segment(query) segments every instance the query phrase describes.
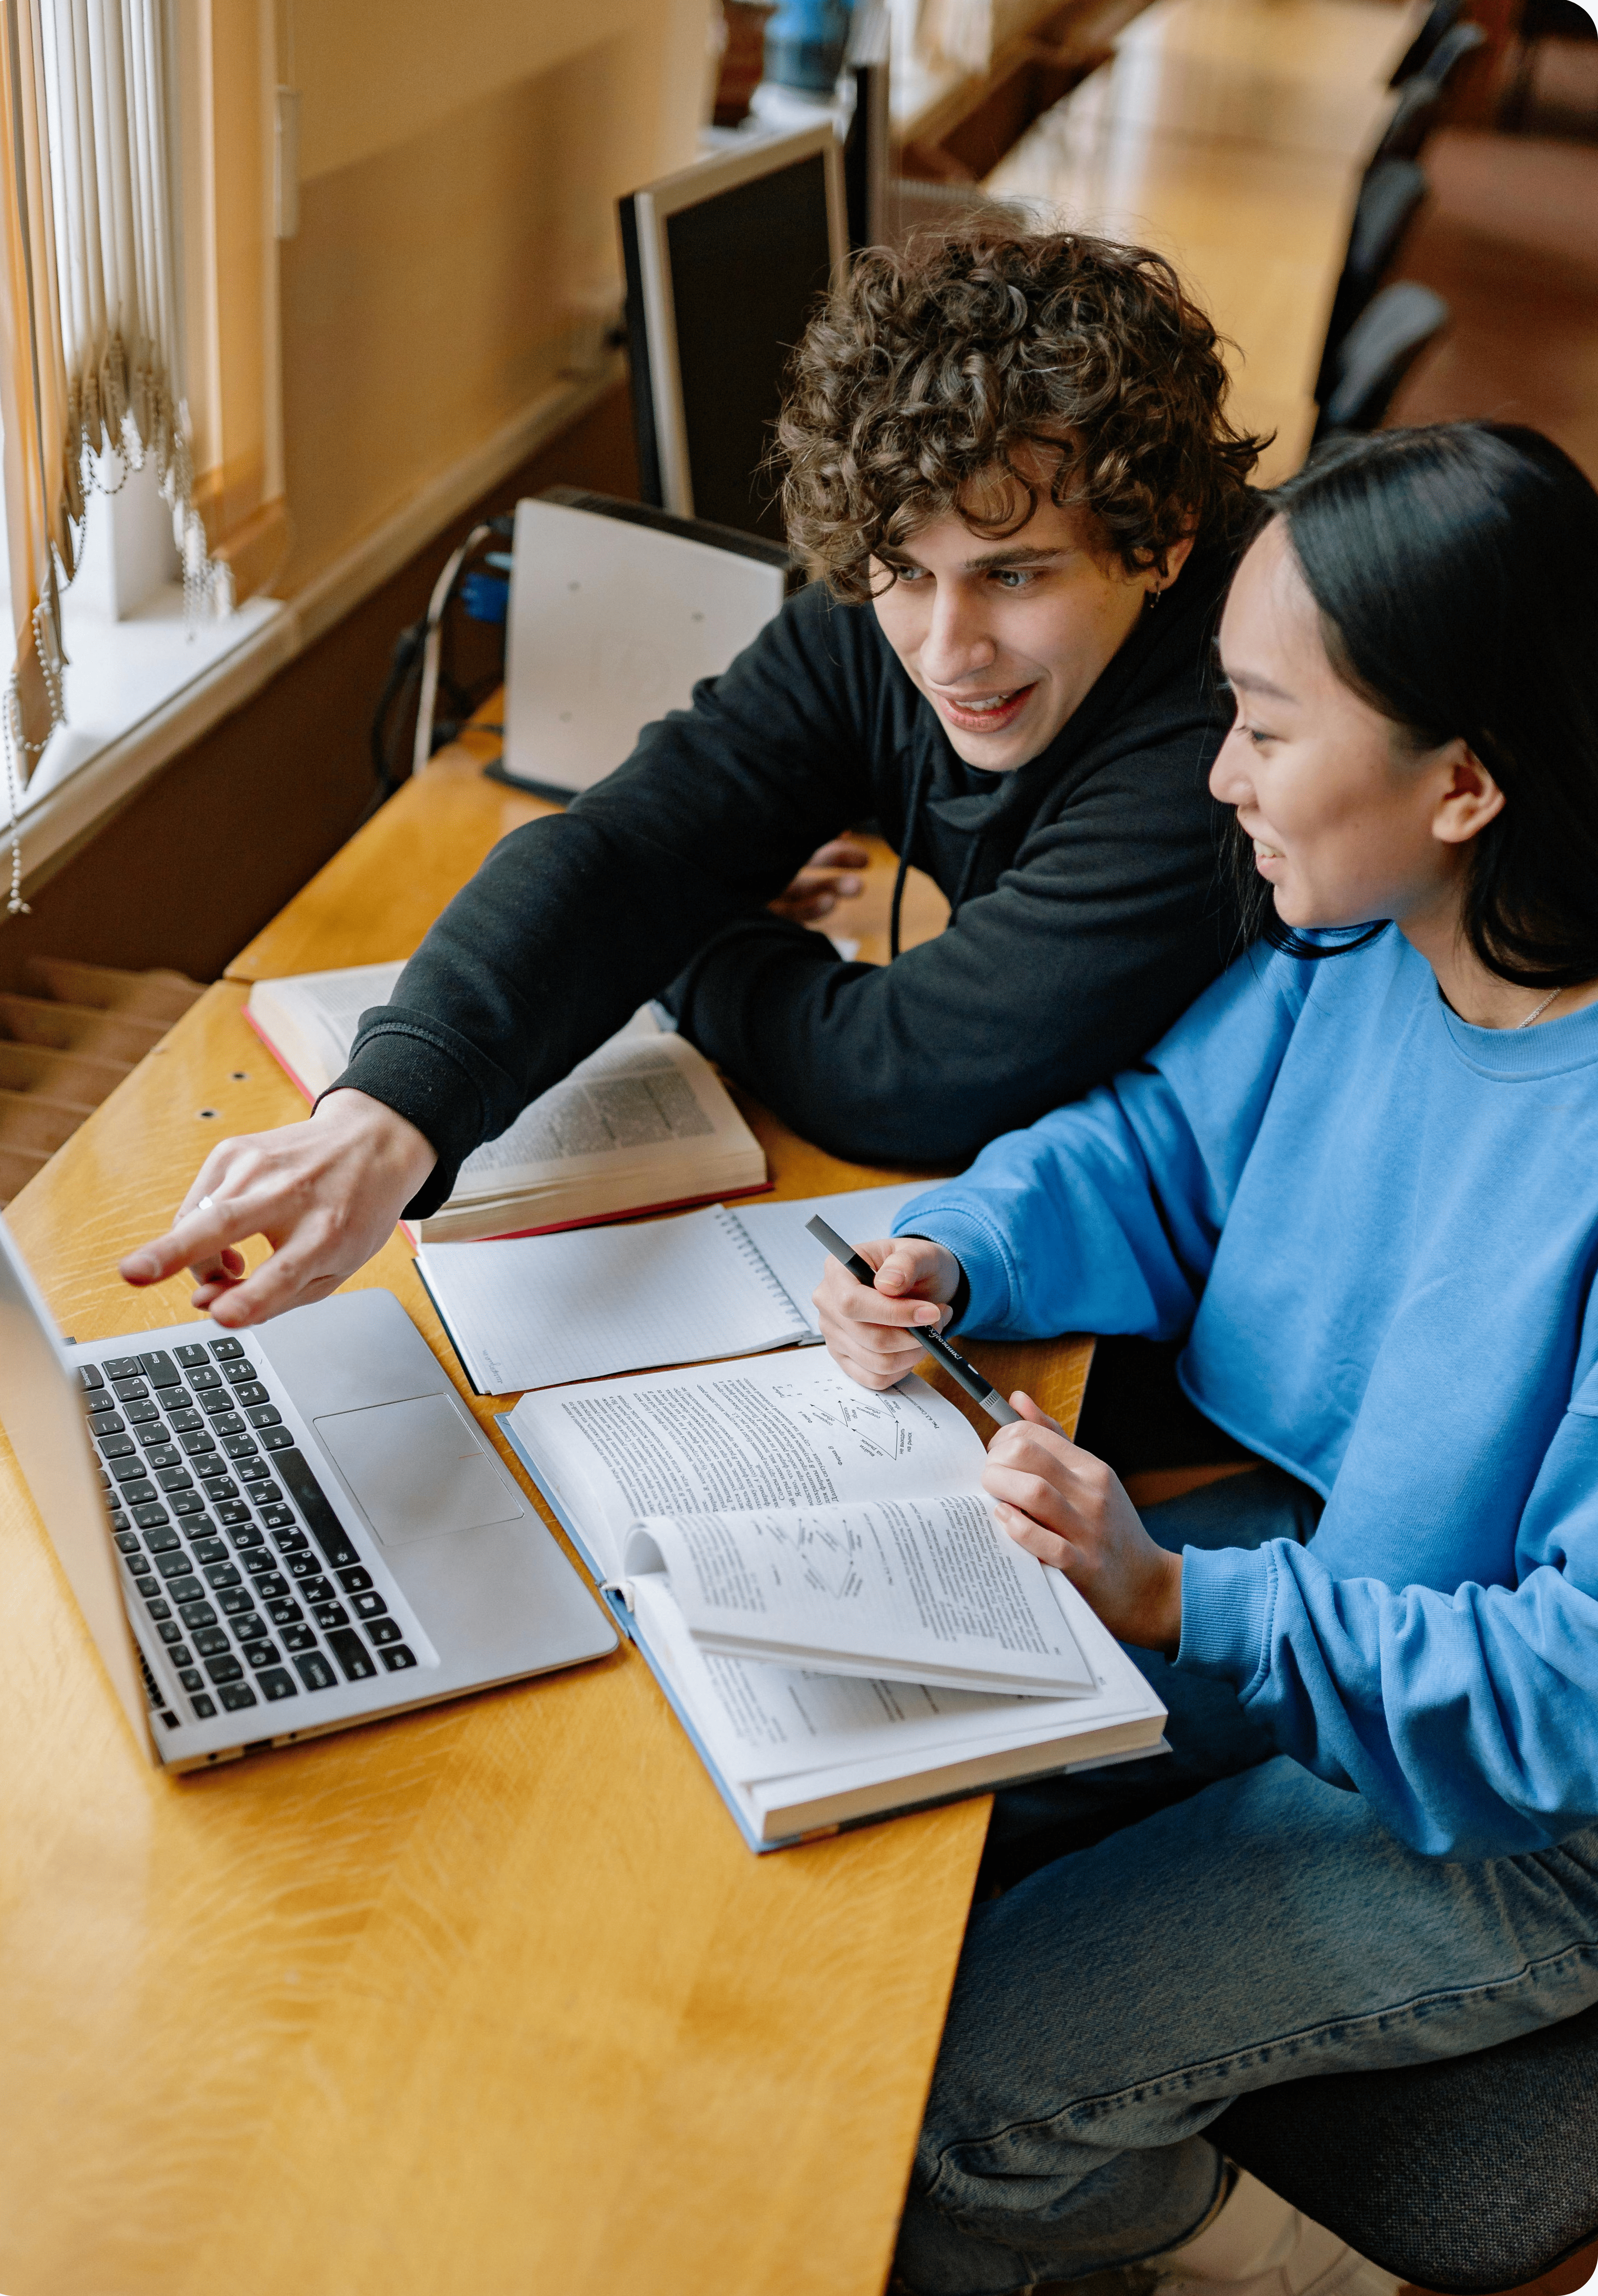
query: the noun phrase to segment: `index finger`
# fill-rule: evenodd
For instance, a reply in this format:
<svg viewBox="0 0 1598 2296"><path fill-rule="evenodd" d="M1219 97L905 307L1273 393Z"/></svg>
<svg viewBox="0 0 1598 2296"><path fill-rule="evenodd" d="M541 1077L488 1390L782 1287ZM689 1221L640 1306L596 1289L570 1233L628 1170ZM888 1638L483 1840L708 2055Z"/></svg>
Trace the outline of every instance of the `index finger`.
<svg viewBox="0 0 1598 2296"><path fill-rule="evenodd" d="M193 1209L181 1210L170 1231L136 1248L119 1263L119 1274L131 1284L141 1287L164 1280L190 1267L198 1275L222 1262L227 1249L257 1232L258 1226L235 1201L218 1201L209 1193L201 1197Z"/></svg>

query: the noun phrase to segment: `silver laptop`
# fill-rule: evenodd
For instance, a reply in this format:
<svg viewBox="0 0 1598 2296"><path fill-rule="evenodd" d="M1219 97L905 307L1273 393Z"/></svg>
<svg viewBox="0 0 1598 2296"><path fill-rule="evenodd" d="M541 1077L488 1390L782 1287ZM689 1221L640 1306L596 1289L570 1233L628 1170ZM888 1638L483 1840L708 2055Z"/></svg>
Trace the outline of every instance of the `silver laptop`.
<svg viewBox="0 0 1598 2296"><path fill-rule="evenodd" d="M379 1289L340 1294L235 1337L204 1321L87 1344L63 1343L10 1232L0 1220L0 1417L135 1734L152 1762L184 1770L600 1656L616 1648L616 1632L498 1459L396 1298Z"/></svg>

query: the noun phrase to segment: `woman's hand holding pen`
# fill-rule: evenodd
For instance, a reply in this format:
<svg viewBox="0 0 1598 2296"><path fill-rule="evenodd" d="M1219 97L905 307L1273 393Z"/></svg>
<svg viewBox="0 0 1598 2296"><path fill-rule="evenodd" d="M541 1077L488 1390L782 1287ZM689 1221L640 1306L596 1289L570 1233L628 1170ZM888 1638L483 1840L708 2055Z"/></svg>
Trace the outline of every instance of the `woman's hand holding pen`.
<svg viewBox="0 0 1598 2296"><path fill-rule="evenodd" d="M1121 1484L1107 1465L1078 1446L1021 1390L1010 1398L1022 1420L997 1431L990 1440L984 1487L996 1501L999 1524L1014 1540L1069 1578L1112 1634L1133 1645L1174 1652L1181 1636L1183 1562L1151 1539Z"/></svg>
<svg viewBox="0 0 1598 2296"><path fill-rule="evenodd" d="M835 1259L828 1259L824 1274L813 1296L824 1337L833 1357L860 1384L878 1391L895 1386L926 1352L918 1331L941 1331L961 1276L958 1260L944 1248L926 1239L901 1237L858 1243L853 1248L877 1271L874 1290L864 1287Z"/></svg>

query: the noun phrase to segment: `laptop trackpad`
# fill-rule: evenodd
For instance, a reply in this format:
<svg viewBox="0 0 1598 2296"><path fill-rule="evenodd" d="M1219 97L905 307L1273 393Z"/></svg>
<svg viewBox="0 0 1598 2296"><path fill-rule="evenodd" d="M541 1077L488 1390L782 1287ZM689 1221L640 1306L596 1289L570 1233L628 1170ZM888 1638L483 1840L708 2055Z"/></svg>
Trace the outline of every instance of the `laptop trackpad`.
<svg viewBox="0 0 1598 2296"><path fill-rule="evenodd" d="M437 1393L417 1398L375 1406L316 1419L316 1430L382 1544L397 1546L438 1535L517 1520L527 1512L448 1398Z"/></svg>

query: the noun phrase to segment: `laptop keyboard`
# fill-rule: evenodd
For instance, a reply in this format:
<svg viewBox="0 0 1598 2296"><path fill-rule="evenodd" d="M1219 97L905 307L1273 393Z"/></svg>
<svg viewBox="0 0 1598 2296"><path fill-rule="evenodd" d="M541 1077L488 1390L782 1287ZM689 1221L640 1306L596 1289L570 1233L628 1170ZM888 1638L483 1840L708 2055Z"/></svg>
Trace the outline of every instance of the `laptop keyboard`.
<svg viewBox="0 0 1598 2296"><path fill-rule="evenodd" d="M239 1339L228 1338L80 1365L78 1373L116 1543L129 1578L176 1671L194 1720L298 1699L415 1667L417 1660ZM163 1723L176 1728L179 1719L145 1668L146 1685Z"/></svg>

